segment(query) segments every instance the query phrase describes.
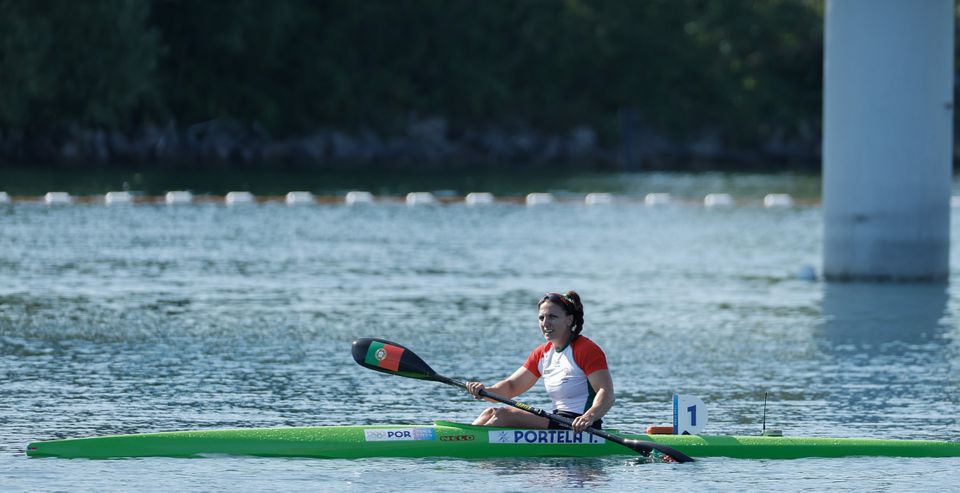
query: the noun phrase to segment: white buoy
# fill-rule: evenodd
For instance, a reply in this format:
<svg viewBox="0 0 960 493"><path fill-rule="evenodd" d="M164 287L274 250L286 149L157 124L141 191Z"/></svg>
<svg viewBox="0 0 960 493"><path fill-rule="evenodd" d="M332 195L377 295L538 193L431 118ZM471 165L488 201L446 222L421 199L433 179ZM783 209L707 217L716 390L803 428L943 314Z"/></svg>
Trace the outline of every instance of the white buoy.
<svg viewBox="0 0 960 493"><path fill-rule="evenodd" d="M951 207L956 208L960 208L960 196L952 196L951 199Z"/></svg>
<svg viewBox="0 0 960 493"><path fill-rule="evenodd" d="M10 198L7 192L4 191L0 191L0 204L6 204L10 203Z"/></svg>
<svg viewBox="0 0 960 493"><path fill-rule="evenodd" d="M436 200L433 194L429 192L411 192L406 195L406 204L410 206L421 205L425 205L434 204Z"/></svg>
<svg viewBox="0 0 960 493"><path fill-rule="evenodd" d="M168 191L165 195L165 200L166 204L171 205L176 205L189 204L193 202L193 196L191 192L187 191Z"/></svg>
<svg viewBox="0 0 960 493"><path fill-rule="evenodd" d="M648 193L645 197L644 202L646 206L658 206L667 205L672 202L672 196L668 193Z"/></svg>
<svg viewBox="0 0 960 493"><path fill-rule="evenodd" d="M797 273L797 279L807 281L816 281L817 277L815 268L812 265L806 264L801 266Z"/></svg>
<svg viewBox="0 0 960 493"><path fill-rule="evenodd" d="M44 197L44 202L48 205L64 205L72 203L72 198L69 193L65 192L47 192Z"/></svg>
<svg viewBox="0 0 960 493"><path fill-rule="evenodd" d="M549 193L527 193L525 201L527 206L531 206L551 204L553 203L554 199L553 195Z"/></svg>
<svg viewBox="0 0 960 493"><path fill-rule="evenodd" d="M494 203L494 197L491 193L485 192L471 192L466 195L464 201L466 205L486 205Z"/></svg>
<svg viewBox="0 0 960 493"><path fill-rule="evenodd" d="M112 191L106 193L104 197L104 203L107 205L130 204L132 201L132 196L129 192L125 191Z"/></svg>
<svg viewBox="0 0 960 493"><path fill-rule="evenodd" d="M225 204L230 206L234 205L251 204L255 202L255 197L250 191L231 191L226 194L224 200Z"/></svg>
<svg viewBox="0 0 960 493"><path fill-rule="evenodd" d="M763 201L764 207L771 208L788 208L793 206L794 202L792 198L789 194L777 193L765 195Z"/></svg>
<svg viewBox="0 0 960 493"><path fill-rule="evenodd" d="M288 205L294 205L313 204L315 201L314 196L311 192L307 191L291 191L286 194L285 200Z"/></svg>
<svg viewBox="0 0 960 493"><path fill-rule="evenodd" d="M704 206L709 208L716 207L729 207L735 204L731 195L726 193L709 193L704 198Z"/></svg>
<svg viewBox="0 0 960 493"><path fill-rule="evenodd" d="M608 193L588 193L584 199L586 205L605 205L613 203L613 198L612 194Z"/></svg>
<svg viewBox="0 0 960 493"><path fill-rule="evenodd" d="M346 205L367 204L374 202L374 197L372 193L365 191L351 191L346 194L344 201Z"/></svg>

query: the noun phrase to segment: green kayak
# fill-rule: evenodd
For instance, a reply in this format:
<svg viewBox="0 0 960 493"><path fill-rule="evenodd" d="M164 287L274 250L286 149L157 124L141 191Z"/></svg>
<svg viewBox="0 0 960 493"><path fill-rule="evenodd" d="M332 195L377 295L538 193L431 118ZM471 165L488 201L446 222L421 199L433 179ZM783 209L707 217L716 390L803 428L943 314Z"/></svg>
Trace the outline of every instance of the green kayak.
<svg viewBox="0 0 960 493"><path fill-rule="evenodd" d="M89 458L94 459L138 457L197 457L223 455L274 457L354 458L393 457L513 458L518 457L591 457L636 455L633 451L617 444L586 433L579 434L566 430L536 430L481 427L438 420L432 425L394 425L269 428L167 432L42 441L28 444L27 455L35 457ZM741 436L650 435L627 433L623 437L663 444L694 457L724 457L750 459L790 459L810 457L883 456L910 457L960 457L960 442L915 440Z"/></svg>

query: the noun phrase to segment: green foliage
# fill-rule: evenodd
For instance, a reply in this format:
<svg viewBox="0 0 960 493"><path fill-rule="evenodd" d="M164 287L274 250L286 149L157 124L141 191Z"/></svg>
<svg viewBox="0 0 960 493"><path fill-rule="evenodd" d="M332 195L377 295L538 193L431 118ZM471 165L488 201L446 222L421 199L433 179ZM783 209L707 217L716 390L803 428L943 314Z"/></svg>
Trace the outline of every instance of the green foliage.
<svg viewBox="0 0 960 493"><path fill-rule="evenodd" d="M3 95L0 101L0 125L44 129L72 123L87 125L125 125L154 91L154 69L161 52L157 32L145 24L149 6L147 0L101 0L82 2L59 0L35 0L29 1L1 0L0 5L0 63L4 68L0 77Z"/></svg>
<svg viewBox="0 0 960 493"><path fill-rule="evenodd" d="M0 0L0 60L0 118L0 125L18 128L27 125L31 103L52 92L53 88L48 85L53 81L43 75L43 55L48 51L51 39L49 25L41 19L30 15L20 4L11 0Z"/></svg>
<svg viewBox="0 0 960 493"><path fill-rule="evenodd" d="M684 26L684 31L694 49L700 53L697 78L706 97L698 103L703 109L701 119L725 130L724 134L735 141L749 143L753 139L779 133L790 135L800 132L808 125L819 125L822 72L822 20L814 3L789 0L769 0L762 2L705 2Z"/></svg>
<svg viewBox="0 0 960 493"><path fill-rule="evenodd" d="M729 144L751 146L778 134L790 137L819 127L823 9L820 0L521 0L291 0L271 2L255 0L0 0L0 128L51 128L72 124L126 127L144 120L175 119L183 125L220 117L258 123L278 134L304 132L327 126L398 128L412 115L446 116L455 128L514 123L559 131L584 124L613 133L619 109L635 108L646 125L692 139L705 129L717 132Z"/></svg>

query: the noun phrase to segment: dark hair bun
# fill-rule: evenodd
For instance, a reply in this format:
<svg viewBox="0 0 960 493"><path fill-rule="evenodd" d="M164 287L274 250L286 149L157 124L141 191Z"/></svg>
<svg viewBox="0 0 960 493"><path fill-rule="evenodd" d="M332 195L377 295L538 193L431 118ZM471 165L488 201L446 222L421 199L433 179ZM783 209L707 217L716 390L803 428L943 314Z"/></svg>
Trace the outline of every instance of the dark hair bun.
<svg viewBox="0 0 960 493"><path fill-rule="evenodd" d="M564 296L572 302L574 310L571 314L574 316L574 321L572 329L574 338L578 337L583 330L584 318L584 311L580 296L576 292L571 290L566 292Z"/></svg>

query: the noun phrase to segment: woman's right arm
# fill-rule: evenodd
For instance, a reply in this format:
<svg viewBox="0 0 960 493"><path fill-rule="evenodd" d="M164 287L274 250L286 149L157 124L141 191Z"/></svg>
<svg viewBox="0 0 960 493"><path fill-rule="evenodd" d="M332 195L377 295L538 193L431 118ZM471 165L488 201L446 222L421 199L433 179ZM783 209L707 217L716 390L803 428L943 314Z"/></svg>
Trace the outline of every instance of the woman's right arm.
<svg viewBox="0 0 960 493"><path fill-rule="evenodd" d="M470 382L466 383L467 389L474 397L479 399L479 390L484 389L492 393L505 397L512 398L525 392L531 388L536 382L538 378L525 367L520 367L509 377L489 387L484 387L483 383L475 382ZM491 402L497 402L490 399L485 399Z"/></svg>

